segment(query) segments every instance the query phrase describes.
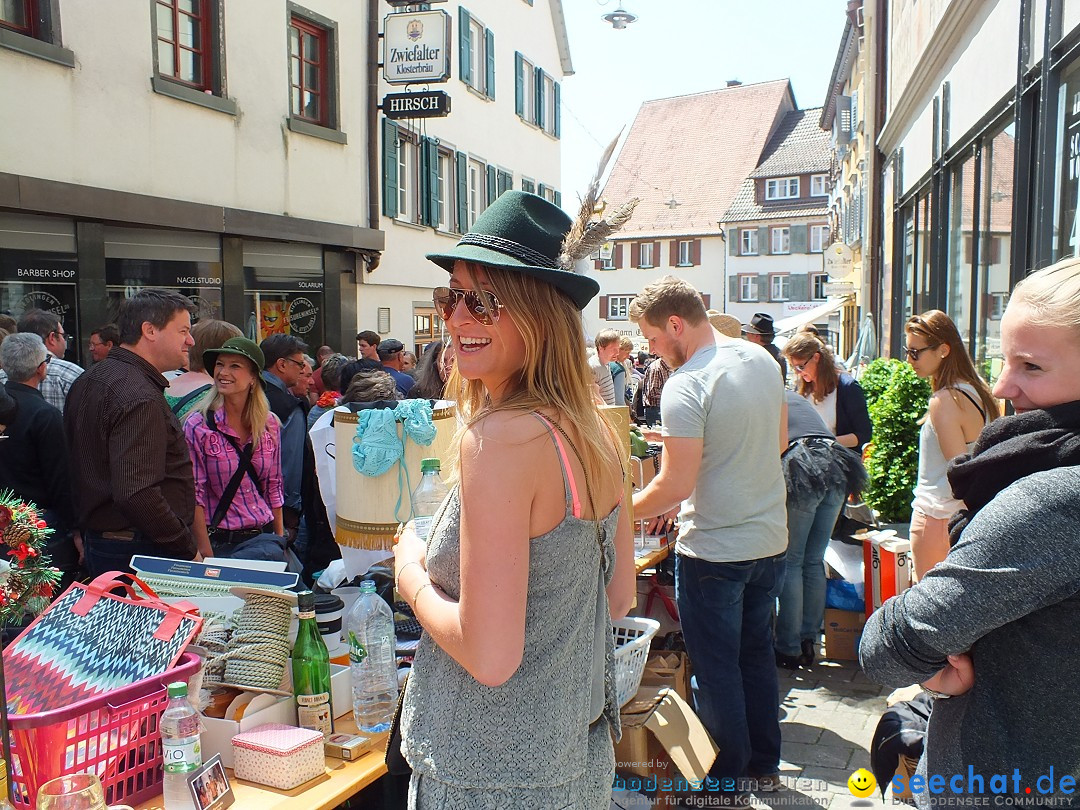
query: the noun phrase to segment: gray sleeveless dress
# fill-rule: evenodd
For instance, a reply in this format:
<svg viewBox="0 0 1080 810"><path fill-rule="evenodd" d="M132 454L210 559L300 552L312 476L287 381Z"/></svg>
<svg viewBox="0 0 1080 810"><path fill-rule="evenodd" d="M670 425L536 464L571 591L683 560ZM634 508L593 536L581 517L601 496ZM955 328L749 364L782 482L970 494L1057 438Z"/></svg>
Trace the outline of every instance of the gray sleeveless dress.
<svg viewBox="0 0 1080 810"><path fill-rule="evenodd" d="M402 713L402 753L413 768L408 807L412 810L562 809L608 810L614 773L612 734L621 735L613 672L613 648L605 587L614 570L614 539L620 505L600 522L600 544L595 522L574 517L565 457L561 459L568 512L552 531L531 539L524 653L520 667L506 683L495 688L482 685L427 636L422 637L404 697ZM460 597L460 498L456 486L450 493L432 527L426 560L430 577L451 599Z"/></svg>

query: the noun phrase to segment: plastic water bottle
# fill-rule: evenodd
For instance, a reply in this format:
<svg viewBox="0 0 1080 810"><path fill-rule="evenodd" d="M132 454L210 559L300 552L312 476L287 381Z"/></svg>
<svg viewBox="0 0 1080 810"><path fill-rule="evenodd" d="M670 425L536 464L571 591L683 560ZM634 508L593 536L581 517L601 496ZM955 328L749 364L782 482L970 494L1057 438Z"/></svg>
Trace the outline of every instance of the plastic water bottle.
<svg viewBox="0 0 1080 810"><path fill-rule="evenodd" d="M420 539L426 542L428 538L433 520L448 492L446 485L442 481L440 475L441 466L439 458L425 458L421 463L422 479L413 492L411 497L415 524L415 530Z"/></svg>
<svg viewBox="0 0 1080 810"><path fill-rule="evenodd" d="M169 700L160 722L161 739L164 763L163 801L165 810L197 810L188 787L188 776L202 765L199 715L187 699L187 684L182 681L168 684L167 691Z"/></svg>
<svg viewBox="0 0 1080 810"><path fill-rule="evenodd" d="M396 707L398 691L395 657L396 644L392 608L376 593L375 582L365 579L360 585L361 593L349 615L348 624L354 719L361 732L376 733L388 730Z"/></svg>

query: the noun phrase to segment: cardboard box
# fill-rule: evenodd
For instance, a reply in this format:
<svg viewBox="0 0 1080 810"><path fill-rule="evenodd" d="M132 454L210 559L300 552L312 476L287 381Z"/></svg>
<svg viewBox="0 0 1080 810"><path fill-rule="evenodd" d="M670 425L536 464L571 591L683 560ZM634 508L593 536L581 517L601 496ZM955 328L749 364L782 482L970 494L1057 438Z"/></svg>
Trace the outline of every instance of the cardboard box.
<svg viewBox="0 0 1080 810"><path fill-rule="evenodd" d="M841 660L858 660L858 648L866 618L861 612L840 610L828 608L825 611L825 658Z"/></svg>
<svg viewBox="0 0 1080 810"><path fill-rule="evenodd" d="M690 703L690 682L689 659L685 652L673 651L651 653L648 658L642 675L641 686L647 686L666 687L674 690L685 702Z"/></svg>
<svg viewBox="0 0 1080 810"><path fill-rule="evenodd" d="M622 714L623 736L615 748L616 769L621 772L648 778L655 775L659 779L677 780L680 775L687 780L703 781L717 754L717 747L690 706L673 689L642 686L632 701L624 707Z"/></svg>
<svg viewBox="0 0 1080 810"><path fill-rule="evenodd" d="M294 697L245 692L236 697L226 711L224 718L202 717L203 729L201 741L204 760L215 754L220 754L225 767L233 768L232 736L264 724L272 723L294 726L298 723ZM351 672L349 667L331 664L331 697L334 719L352 713L351 688ZM287 666L282 690L291 690L291 676ZM233 719L243 709L239 720Z"/></svg>
<svg viewBox="0 0 1080 810"><path fill-rule="evenodd" d="M904 591L912 585L912 570L909 540L898 537L891 531L870 532L859 537L863 543L865 591L865 615L868 617L888 599Z"/></svg>

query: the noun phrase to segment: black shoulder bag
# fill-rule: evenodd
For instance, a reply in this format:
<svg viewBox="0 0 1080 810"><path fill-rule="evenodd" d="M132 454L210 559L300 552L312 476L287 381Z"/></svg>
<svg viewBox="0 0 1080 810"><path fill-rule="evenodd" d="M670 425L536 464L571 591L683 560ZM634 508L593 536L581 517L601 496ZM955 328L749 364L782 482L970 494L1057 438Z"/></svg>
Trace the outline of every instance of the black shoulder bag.
<svg viewBox="0 0 1080 810"><path fill-rule="evenodd" d="M249 441L242 449L234 439L221 431L217 426L214 411L208 411L206 415L207 422L212 430L216 431L237 453L239 460L238 466L227 485L220 501L209 524L207 529L216 529L227 513L245 474L250 477L261 497L266 498L262 487L252 463L253 449L253 442Z"/></svg>

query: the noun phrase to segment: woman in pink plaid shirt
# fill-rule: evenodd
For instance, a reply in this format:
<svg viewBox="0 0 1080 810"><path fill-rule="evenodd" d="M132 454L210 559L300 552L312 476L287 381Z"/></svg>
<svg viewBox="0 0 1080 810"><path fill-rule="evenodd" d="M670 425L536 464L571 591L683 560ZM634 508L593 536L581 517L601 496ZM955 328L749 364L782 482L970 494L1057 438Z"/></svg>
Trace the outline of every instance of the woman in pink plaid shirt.
<svg viewBox="0 0 1080 810"><path fill-rule="evenodd" d="M214 384L190 413L183 426L193 465L196 505L193 530L203 556L214 556L285 560L285 546L282 507L284 500L280 451L280 423L271 411L262 384L263 353L257 344L247 338L236 337L203 354L204 367L213 374ZM250 463L240 472L242 458L250 453ZM230 489L235 489L231 499L227 498Z"/></svg>

